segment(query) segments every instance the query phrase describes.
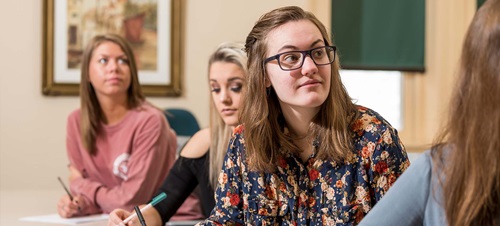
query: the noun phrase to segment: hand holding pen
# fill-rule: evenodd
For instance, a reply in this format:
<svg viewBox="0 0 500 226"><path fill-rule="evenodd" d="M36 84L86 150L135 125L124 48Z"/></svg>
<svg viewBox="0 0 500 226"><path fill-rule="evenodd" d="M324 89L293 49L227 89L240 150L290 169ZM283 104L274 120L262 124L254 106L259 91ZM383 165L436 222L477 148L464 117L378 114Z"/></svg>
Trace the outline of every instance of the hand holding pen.
<svg viewBox="0 0 500 226"><path fill-rule="evenodd" d="M139 223L143 226L147 224L145 219L146 217L150 225L160 225L161 221L161 218L154 208L151 208L166 198L168 196L162 192L151 200L148 204L142 207L139 211L135 208L135 212L130 212L126 210L120 209L116 209L111 212L109 216L108 226L115 226L136 225ZM142 216L144 213L144 217Z"/></svg>
<svg viewBox="0 0 500 226"><path fill-rule="evenodd" d="M58 212L61 217L67 218L75 216L81 214L81 209L78 201L78 197L75 198L70 192L63 182L59 176L58 179L62 186L65 191L66 191L67 195L63 196L59 201L57 205Z"/></svg>

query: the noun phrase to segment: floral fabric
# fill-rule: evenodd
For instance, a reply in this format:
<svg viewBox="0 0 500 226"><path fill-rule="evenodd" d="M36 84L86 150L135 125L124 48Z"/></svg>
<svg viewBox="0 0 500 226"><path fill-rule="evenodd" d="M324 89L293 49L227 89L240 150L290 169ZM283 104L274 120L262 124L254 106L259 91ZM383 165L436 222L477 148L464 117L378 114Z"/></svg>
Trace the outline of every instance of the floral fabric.
<svg viewBox="0 0 500 226"><path fill-rule="evenodd" d="M235 133L231 141L219 179L219 185L216 191L216 205L208 219L198 225L356 225L363 217L387 191L390 187L409 165L409 161L403 145L398 138L397 131L374 111L363 107L359 107L359 117L351 127L354 133L353 140L355 149L348 157L345 163L326 161L316 158L314 153L304 164L299 157L289 154L278 160L275 173L264 173L247 170L248 163L245 154L244 126L240 126L235 129Z"/></svg>

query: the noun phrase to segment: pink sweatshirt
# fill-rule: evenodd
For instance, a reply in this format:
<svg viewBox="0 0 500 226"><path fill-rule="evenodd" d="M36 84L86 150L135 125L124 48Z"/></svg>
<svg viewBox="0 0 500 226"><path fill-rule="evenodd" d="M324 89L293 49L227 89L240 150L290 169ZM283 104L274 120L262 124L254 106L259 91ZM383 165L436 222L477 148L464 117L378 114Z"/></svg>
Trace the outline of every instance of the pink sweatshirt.
<svg viewBox="0 0 500 226"><path fill-rule="evenodd" d="M89 205L81 206L84 213L89 214L101 212L109 213L116 208L122 208L131 211L135 205L147 203L155 194L167 175L175 160L177 142L175 133L171 129L162 112L145 102L138 109L130 110L120 123L110 126L101 124L102 132L96 137L96 147L97 153L93 156L89 154L82 144L80 133L80 108L74 111L68 116L67 131L67 152L71 165L77 168L84 177L73 180L70 185L70 189L73 194L83 195ZM185 204L176 214L191 215L196 211L201 216L197 200L188 200Z"/></svg>

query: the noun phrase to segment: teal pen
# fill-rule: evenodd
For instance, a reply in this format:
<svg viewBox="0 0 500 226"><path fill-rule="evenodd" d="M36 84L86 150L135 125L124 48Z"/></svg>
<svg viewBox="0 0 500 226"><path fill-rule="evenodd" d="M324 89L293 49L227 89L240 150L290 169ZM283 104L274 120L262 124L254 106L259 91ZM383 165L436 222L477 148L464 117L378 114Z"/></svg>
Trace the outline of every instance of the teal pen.
<svg viewBox="0 0 500 226"><path fill-rule="evenodd" d="M157 196L152 199L152 201L145 206L140 209L141 213L155 205L167 197L167 195L163 192ZM124 223L125 225L133 218L137 216L137 214L135 213L133 213L123 221L123 225Z"/></svg>

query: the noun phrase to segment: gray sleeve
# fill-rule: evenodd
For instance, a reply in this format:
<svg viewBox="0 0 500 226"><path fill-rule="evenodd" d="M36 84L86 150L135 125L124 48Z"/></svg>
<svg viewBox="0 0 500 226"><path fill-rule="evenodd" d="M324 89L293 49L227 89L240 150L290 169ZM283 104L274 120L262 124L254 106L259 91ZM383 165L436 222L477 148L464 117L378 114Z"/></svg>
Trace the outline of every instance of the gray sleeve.
<svg viewBox="0 0 500 226"><path fill-rule="evenodd" d="M432 169L432 162L430 156L430 152L426 151L401 175L385 195L362 220L359 225L362 226L367 226L371 225L376 226L383 225L387 226L398 225L422 225L426 204L428 199Z"/></svg>

